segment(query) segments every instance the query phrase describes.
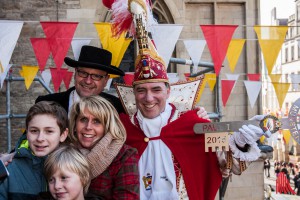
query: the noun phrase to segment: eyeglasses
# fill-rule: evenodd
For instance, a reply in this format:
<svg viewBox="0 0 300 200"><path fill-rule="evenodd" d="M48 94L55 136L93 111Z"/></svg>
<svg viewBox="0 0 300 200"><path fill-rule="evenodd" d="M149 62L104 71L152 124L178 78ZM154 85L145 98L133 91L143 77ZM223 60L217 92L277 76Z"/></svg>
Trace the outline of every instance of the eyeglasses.
<svg viewBox="0 0 300 200"><path fill-rule="evenodd" d="M76 71L78 75L79 76L83 78L87 78L88 76L92 77L90 78L96 81L98 81L106 77L107 75L108 74L104 75L94 74L90 74L84 71L79 70L77 69Z"/></svg>

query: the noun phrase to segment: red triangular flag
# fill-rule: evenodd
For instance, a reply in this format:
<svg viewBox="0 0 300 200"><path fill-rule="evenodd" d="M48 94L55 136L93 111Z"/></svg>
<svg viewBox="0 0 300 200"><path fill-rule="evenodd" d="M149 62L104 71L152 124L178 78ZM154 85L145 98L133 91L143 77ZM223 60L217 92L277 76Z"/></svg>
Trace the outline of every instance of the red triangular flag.
<svg viewBox="0 0 300 200"><path fill-rule="evenodd" d="M250 81L259 81L260 79L260 74L247 74L249 82Z"/></svg>
<svg viewBox="0 0 300 200"><path fill-rule="evenodd" d="M65 56L66 56L75 32L78 22L40 22L44 31L51 50L54 61L58 69L60 69L64 61Z"/></svg>
<svg viewBox="0 0 300 200"><path fill-rule="evenodd" d="M50 50L47 39L45 38L30 38L31 43L37 60L39 67L39 68L41 72L43 71L45 67L50 54Z"/></svg>
<svg viewBox="0 0 300 200"><path fill-rule="evenodd" d="M60 86L63 79L64 72L65 72L63 68L62 70L55 68L50 68L52 79L53 84L55 92L58 92Z"/></svg>
<svg viewBox="0 0 300 200"><path fill-rule="evenodd" d="M74 73L70 71L66 71L63 77L63 79L66 89L69 89L69 87L73 74Z"/></svg>
<svg viewBox="0 0 300 200"><path fill-rule="evenodd" d="M227 52L227 50L233 34L238 25L200 25L201 28L207 43L207 45L210 51L214 65L216 75L218 76L221 69L222 64Z"/></svg>
<svg viewBox="0 0 300 200"><path fill-rule="evenodd" d="M223 105L225 108L228 99L230 95L234 85L236 81L234 80L221 80L222 82L221 81L222 87L222 99Z"/></svg>

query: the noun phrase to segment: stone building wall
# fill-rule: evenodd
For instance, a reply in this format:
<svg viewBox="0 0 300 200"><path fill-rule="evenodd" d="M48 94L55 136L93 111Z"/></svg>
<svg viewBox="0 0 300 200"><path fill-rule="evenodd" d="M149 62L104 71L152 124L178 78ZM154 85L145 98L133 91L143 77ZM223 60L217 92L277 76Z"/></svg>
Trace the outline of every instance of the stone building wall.
<svg viewBox="0 0 300 200"><path fill-rule="evenodd" d="M183 44L182 39L204 39L199 24L233 24L240 25L235 32L233 38L247 38L246 43L238 62L235 73L242 73L229 99L225 108L221 107L223 117L222 121L237 120L243 120L261 112L259 99L255 107L251 108L249 103L244 85L242 80L246 80L245 73L259 73L261 65L257 41L253 40L256 36L253 30L253 25L259 24L259 0L163 0L159 0L162 9L164 5L168 10L166 15L176 24L183 24L184 27L175 50L176 57L181 58L189 59L188 54ZM29 38L34 37L45 37L41 27L38 21L75 21L80 22L75 33L75 37L85 37L92 38L91 45L100 46L99 40L93 22L100 22L109 20L110 14L102 4L100 0L45 0L41 1L29 0L20 1L14 0L0 0L0 20L20 20L25 21L20 37L13 53L11 61L14 65L11 72L13 76L19 77L19 71L22 65L37 65L34 53L30 43ZM251 169L237 179L233 177L233 182L230 182L225 199L262 199L263 191L258 188L263 188L262 171L256 169L261 168L261 162L253 163ZM10 83L11 105L11 111L15 114L25 114L38 96L49 93L38 83L33 83L27 92L23 82L18 81ZM210 91L207 85L199 104L205 107L207 111L215 112L217 99L215 93ZM13 148L24 127L24 119L19 119L11 118L12 128L12 138L11 147ZM8 148L7 140L6 119L0 119L0 152L5 152ZM0 92L0 114L6 114L6 82ZM171 69L180 73L189 72L189 66L178 65ZM225 73L231 73L228 66L226 58L220 75L221 79L225 78ZM201 60L211 62L210 54L206 48ZM54 65L52 59L48 59L47 66ZM257 193L249 195L249 191L257 191ZM65 90L63 85L59 91ZM68 56L72 57L71 51Z"/></svg>

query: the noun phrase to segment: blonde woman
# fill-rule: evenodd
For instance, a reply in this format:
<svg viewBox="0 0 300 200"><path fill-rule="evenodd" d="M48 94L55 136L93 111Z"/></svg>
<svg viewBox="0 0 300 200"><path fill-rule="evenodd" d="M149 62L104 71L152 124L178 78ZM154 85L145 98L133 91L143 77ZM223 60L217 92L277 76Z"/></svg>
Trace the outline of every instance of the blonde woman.
<svg viewBox="0 0 300 200"><path fill-rule="evenodd" d="M98 197L105 199L139 199L139 188L138 155L136 149L124 144L126 137L126 131L119 118L118 114L113 106L108 101L101 97L97 96L84 97L78 102L73 105L70 115L70 131L69 138L72 143L79 147L82 153L85 154L91 166L91 170L92 180L89 189L89 193L91 193Z"/></svg>

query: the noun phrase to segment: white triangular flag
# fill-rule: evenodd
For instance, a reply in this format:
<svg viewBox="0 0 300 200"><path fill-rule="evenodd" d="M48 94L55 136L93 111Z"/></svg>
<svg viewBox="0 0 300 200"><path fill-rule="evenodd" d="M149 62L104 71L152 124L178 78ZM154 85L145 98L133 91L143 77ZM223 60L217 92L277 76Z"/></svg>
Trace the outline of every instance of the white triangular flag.
<svg viewBox="0 0 300 200"><path fill-rule="evenodd" d="M173 52L178 39L183 27L182 25L172 25L160 24L158 25L153 25L151 28L151 34L157 49L158 54L162 57L165 62L166 66L167 69L169 62L169 61Z"/></svg>
<svg viewBox="0 0 300 200"><path fill-rule="evenodd" d="M0 61L2 65L3 69L3 71L7 71L6 69L11 67L12 66L8 66L13 52L15 48L18 39L24 22L18 21L0 20Z"/></svg>
<svg viewBox="0 0 300 200"><path fill-rule="evenodd" d="M112 82L112 78L109 78L105 87L104 86L104 90L105 90L109 91L110 89L111 84Z"/></svg>
<svg viewBox="0 0 300 200"><path fill-rule="evenodd" d="M80 51L81 51L81 47L85 45L89 45L91 41L91 39L89 38L73 38L71 44L75 60L77 61L79 59Z"/></svg>
<svg viewBox="0 0 300 200"><path fill-rule="evenodd" d="M233 80L237 81L240 75L241 74L227 74L226 72L225 76L226 74L227 80Z"/></svg>
<svg viewBox="0 0 300 200"><path fill-rule="evenodd" d="M44 81L46 86L49 86L52 76L51 75L50 69L45 69L41 74L42 78Z"/></svg>
<svg viewBox="0 0 300 200"><path fill-rule="evenodd" d="M258 97L259 93L261 89L262 83L261 81L244 81L244 82L246 89L249 100L252 108L253 108L254 105Z"/></svg>
<svg viewBox="0 0 300 200"><path fill-rule="evenodd" d="M10 68L11 68L12 64L8 64L6 68L5 68L3 73L0 74L0 88L4 87L3 86L4 81Z"/></svg>
<svg viewBox="0 0 300 200"><path fill-rule="evenodd" d="M206 44L206 40L183 40L184 44L193 62L193 73L197 73L198 65L203 52L204 48Z"/></svg>

